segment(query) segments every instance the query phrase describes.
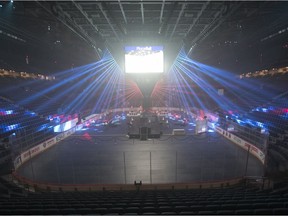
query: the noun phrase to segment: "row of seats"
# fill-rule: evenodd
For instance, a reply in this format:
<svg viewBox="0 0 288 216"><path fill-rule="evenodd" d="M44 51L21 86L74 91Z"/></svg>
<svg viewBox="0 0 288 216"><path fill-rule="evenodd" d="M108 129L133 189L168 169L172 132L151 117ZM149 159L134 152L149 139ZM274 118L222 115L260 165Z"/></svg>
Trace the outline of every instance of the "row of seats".
<svg viewBox="0 0 288 216"><path fill-rule="evenodd" d="M288 208L263 209L257 209L251 210L247 209L235 210L214 210L216 211L206 210L194 211L180 207L176 210L168 208L164 208L160 209L151 208L139 209L135 207L126 208L126 209L116 207L111 209L101 208L97 208L93 209L89 208L81 208L77 209L72 207L72 208L59 209L55 208L41 209L10 209L12 210L4 209L0 209L0 214L3 215L54 215L85 215L89 214L90 215L107 215L105 214L114 215L126 215L130 214L135 215L137 214L142 215L150 214L148 215L174 215L178 214L183 215L240 215L287 215Z"/></svg>
<svg viewBox="0 0 288 216"><path fill-rule="evenodd" d="M13 101L19 105L33 111L39 115L46 116L53 114L58 113L66 107L73 99L83 91L83 86L78 86L67 92L67 90L74 84L70 82L61 82L61 80L45 81L47 80L27 80L19 78L13 78L1 77L0 80L1 89L0 90L0 95Z"/></svg>
<svg viewBox="0 0 288 216"><path fill-rule="evenodd" d="M14 194L4 197L0 197L0 214L15 214L26 215L37 214L42 215L60 214L64 215L69 214L125 214L178 214L189 215L198 214L202 215L219 214L233 215L244 214L261 214L276 215L288 213L288 189L279 191L271 190L260 190L255 187L235 186L228 188L194 189L180 190L150 190L144 191L140 190L130 191L107 191L81 192L77 191L71 192L29 192Z"/></svg>

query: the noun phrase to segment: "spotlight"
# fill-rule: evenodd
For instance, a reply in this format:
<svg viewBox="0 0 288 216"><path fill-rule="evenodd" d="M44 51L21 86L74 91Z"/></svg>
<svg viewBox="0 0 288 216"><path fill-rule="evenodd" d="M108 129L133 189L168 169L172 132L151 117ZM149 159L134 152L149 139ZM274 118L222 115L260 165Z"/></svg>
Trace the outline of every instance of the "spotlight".
<svg viewBox="0 0 288 216"><path fill-rule="evenodd" d="M13 0L10 0L11 3L13 3Z"/></svg>

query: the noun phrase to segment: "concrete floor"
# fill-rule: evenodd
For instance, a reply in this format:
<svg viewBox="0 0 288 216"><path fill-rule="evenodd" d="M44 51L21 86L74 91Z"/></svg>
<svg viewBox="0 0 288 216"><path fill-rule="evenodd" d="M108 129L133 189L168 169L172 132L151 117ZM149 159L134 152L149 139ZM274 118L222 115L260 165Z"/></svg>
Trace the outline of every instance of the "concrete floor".
<svg viewBox="0 0 288 216"><path fill-rule="evenodd" d="M77 132L50 149L34 158L26 163L18 170L18 174L40 182L68 184L111 184L118 183L122 184L134 183L134 181L142 181L142 183L162 183L183 182L206 181L227 179L244 176L246 168L247 152L222 137L215 132L196 135L193 134L193 128L186 126L187 136L172 136L167 134L171 133L172 127L163 129L163 134L160 139L154 139L145 141L130 139L126 136L127 128L124 124L113 127L106 126L92 128ZM263 175L263 165L253 156L249 154L248 163L247 175L252 176L259 176Z"/></svg>

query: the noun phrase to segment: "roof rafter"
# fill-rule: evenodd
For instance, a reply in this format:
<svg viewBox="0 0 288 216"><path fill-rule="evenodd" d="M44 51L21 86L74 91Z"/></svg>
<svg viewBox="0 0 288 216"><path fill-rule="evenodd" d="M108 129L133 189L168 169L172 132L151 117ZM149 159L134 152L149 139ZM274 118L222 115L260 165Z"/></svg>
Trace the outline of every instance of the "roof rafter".
<svg viewBox="0 0 288 216"><path fill-rule="evenodd" d="M112 30L114 34L118 40L119 41L121 42L122 41L115 29L110 20L105 10L104 11L102 4L104 3L99 3L97 4L99 8L104 16L107 22Z"/></svg>
<svg viewBox="0 0 288 216"><path fill-rule="evenodd" d="M168 23L171 18L174 11L178 4L178 3L176 0L170 10L166 20L165 21L164 23L163 21L159 29L158 33L161 34L164 32L166 27L167 27Z"/></svg>
<svg viewBox="0 0 288 216"><path fill-rule="evenodd" d="M72 32L76 34L86 42L90 44L90 45L94 45L98 58L101 58L101 55L96 47L98 46L96 42L96 41L93 40L84 29L75 22L67 12L65 12L59 3L55 2L54 1L52 5L48 5L47 3L40 1L35 0L37 1L35 2L42 7L42 8L55 17L62 23L72 31Z"/></svg>
<svg viewBox="0 0 288 216"><path fill-rule="evenodd" d="M187 37L197 22L203 13L203 12L207 7L209 5L210 1L206 1L208 2L204 3L201 9L197 14L197 16L193 21L193 22L190 26L186 34L185 33L185 37Z"/></svg>
<svg viewBox="0 0 288 216"><path fill-rule="evenodd" d="M182 6L180 11L176 22L173 29L171 34L169 40L171 40L174 34L180 20L183 14L187 4L185 2Z"/></svg>
<svg viewBox="0 0 288 216"><path fill-rule="evenodd" d="M162 23L163 13L164 12L165 0L163 0L161 8L160 16L159 21L160 25Z"/></svg>
<svg viewBox="0 0 288 216"><path fill-rule="evenodd" d="M96 31L100 36L101 34L97 26L93 23L92 19L89 18L87 12L83 11L83 10L80 4L77 3L73 0L72 1L75 6L81 13L85 18L91 25Z"/></svg>
<svg viewBox="0 0 288 216"><path fill-rule="evenodd" d="M118 0L120 9L123 16L123 18L126 24L127 24L127 19L122 5L121 0Z"/></svg>
<svg viewBox="0 0 288 216"><path fill-rule="evenodd" d="M141 1L141 5L140 3L141 7L141 11L142 23L143 25L145 23L144 18L144 6L142 0Z"/></svg>

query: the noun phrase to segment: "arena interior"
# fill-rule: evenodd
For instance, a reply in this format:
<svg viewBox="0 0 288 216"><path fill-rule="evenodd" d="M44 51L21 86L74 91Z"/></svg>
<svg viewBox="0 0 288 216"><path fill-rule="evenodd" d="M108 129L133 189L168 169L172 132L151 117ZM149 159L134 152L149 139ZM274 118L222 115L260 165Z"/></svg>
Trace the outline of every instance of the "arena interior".
<svg viewBox="0 0 288 216"><path fill-rule="evenodd" d="M123 0L103 1L12 1L0 1L0 215L126 215L130 214L179 215L288 215L288 84L288 1L184 1L156 0L127 1Z"/></svg>

